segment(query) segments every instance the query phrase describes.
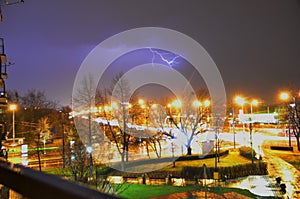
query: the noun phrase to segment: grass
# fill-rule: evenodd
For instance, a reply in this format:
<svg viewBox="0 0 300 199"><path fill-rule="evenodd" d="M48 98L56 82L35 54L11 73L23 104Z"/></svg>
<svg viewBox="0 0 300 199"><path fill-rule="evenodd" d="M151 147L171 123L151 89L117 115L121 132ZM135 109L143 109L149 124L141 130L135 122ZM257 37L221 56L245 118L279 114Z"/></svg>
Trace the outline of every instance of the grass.
<svg viewBox="0 0 300 199"><path fill-rule="evenodd" d="M293 152L289 151L280 151L270 150L270 152L274 155L275 155L279 157L285 161L293 165L296 169L300 171L300 153L297 151Z"/></svg>
<svg viewBox="0 0 300 199"><path fill-rule="evenodd" d="M144 199L153 197L169 195L169 194L185 192L196 191L200 191L202 187L192 186L188 186L180 187L164 185L149 185L135 184L131 184L118 194L120 196L126 198L133 198ZM197 166L202 167L204 163L208 167L215 167L215 158L210 158L208 159L204 159L189 161L182 161L176 162L176 166L174 169L172 163L169 165L160 170L167 171L178 171L182 170L186 166ZM240 155L238 151L232 151L227 155L220 157L220 162L218 163L218 167L237 166L235 165L247 164L252 161ZM217 194L221 194L229 192L234 192L252 198L258 198L258 196L253 194L247 190L235 188L227 188L223 187L221 188L217 188L209 187L210 191ZM133 169L141 169L141 167L147 167L148 169L152 167L157 169L158 165L148 164L150 165L143 165L132 168ZM276 197L267 197L271 199Z"/></svg>
<svg viewBox="0 0 300 199"><path fill-rule="evenodd" d="M215 158L207 158L209 159L204 159L188 161L179 161L175 163L175 168L173 168L173 163L166 163L150 164L142 165L131 167L128 171L132 170L133 171L144 170L153 171L159 169L163 171L181 171L185 166L189 166L202 167L204 163L208 167L214 167L215 165ZM238 165L251 163L251 160L248 159L242 156L240 156L238 151L230 151L228 155L221 156L220 158L220 162L217 163L218 167L225 167L234 166ZM65 175L69 173L66 169L59 169L55 169L45 170L46 173L57 175Z"/></svg>
<svg viewBox="0 0 300 199"><path fill-rule="evenodd" d="M183 187L179 187L164 185L150 185L134 184L130 184L127 188L127 189L120 193L119 196L126 198L144 199L157 196L161 196L168 195L173 193L177 193L191 191L195 190L195 187L189 186Z"/></svg>
<svg viewBox="0 0 300 199"><path fill-rule="evenodd" d="M160 170L173 171L180 171L186 166L202 167L204 163L207 167L214 167L215 165L215 158L207 158L209 159L204 159L188 161L179 161L175 163L175 168L173 168L173 163L172 163L165 167ZM238 165L251 163L251 160L239 155L239 152L232 151L227 155L225 155L220 157L220 161L217 164L218 167L225 167L234 166ZM148 169L150 165L147 165Z"/></svg>
<svg viewBox="0 0 300 199"><path fill-rule="evenodd" d="M201 191L201 187L197 186L188 186L180 187L165 185L154 185L132 184L125 184L117 191L118 195L124 198L134 198L141 199L167 195L177 193L196 191ZM202 167L204 163L209 167L215 167L215 158L210 158L208 159L204 159L189 161L182 161L176 162L176 166L174 169L172 163L161 169L164 171L178 170L179 171L186 166L197 166ZM235 166L235 165L246 164L252 161L242 156L240 156L238 151L229 151L231 152L227 155L220 157L220 162L218 163L218 167ZM235 188L229 188L223 187L219 188L209 187L209 191L217 194L221 194L229 192L234 192L252 198L259 198L247 190ZM47 171L47 173L54 174L67 174L66 170L62 169L52 169ZM153 169L157 168L158 164L150 164L146 165L141 165L134 168L141 167L147 167L148 169L153 166ZM275 197L267 197L271 199Z"/></svg>
<svg viewBox="0 0 300 199"><path fill-rule="evenodd" d="M124 191L118 194L120 196L124 198L146 199L152 197L163 196L176 193L188 192L195 191L201 191L201 187L191 186L180 187L165 185L150 185L134 184L130 184ZM239 194L250 197L251 198L258 198L258 196L245 189L231 188L227 188L209 187L209 191L217 194L221 194L231 192L239 193ZM267 197L270 199L276 198L274 197Z"/></svg>

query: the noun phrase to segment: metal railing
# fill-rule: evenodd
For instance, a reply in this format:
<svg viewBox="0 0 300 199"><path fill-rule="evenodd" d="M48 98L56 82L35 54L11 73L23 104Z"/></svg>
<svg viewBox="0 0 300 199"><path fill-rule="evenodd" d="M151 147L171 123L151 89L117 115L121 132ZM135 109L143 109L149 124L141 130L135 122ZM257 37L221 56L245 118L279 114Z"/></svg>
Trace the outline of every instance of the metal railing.
<svg viewBox="0 0 300 199"><path fill-rule="evenodd" d="M33 199L54 199L52 198L61 199L85 199L108 198L119 198L119 197L96 191L85 186L68 181L60 178L56 176L47 174L19 165L0 160L0 183L6 186L28 198Z"/></svg>

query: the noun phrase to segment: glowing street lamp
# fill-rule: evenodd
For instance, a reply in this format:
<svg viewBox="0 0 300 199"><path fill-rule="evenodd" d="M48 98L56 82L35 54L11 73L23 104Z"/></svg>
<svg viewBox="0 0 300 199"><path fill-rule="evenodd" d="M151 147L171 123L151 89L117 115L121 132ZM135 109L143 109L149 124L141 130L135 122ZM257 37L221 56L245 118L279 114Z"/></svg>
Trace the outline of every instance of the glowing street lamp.
<svg viewBox="0 0 300 199"><path fill-rule="evenodd" d="M258 104L258 100L254 99L255 100L252 100L251 104L255 106L259 105Z"/></svg>
<svg viewBox="0 0 300 199"><path fill-rule="evenodd" d="M182 104L180 100L176 100L174 101L173 101L172 105L177 108L180 108Z"/></svg>
<svg viewBox="0 0 300 199"><path fill-rule="evenodd" d="M204 104L205 107L209 107L211 103L210 100L205 100L203 104Z"/></svg>
<svg viewBox="0 0 300 199"><path fill-rule="evenodd" d="M279 96L280 100L287 101L290 97L288 92L281 92Z"/></svg>
<svg viewBox="0 0 300 199"><path fill-rule="evenodd" d="M107 105L104 106L104 111L108 112L112 110L112 107Z"/></svg>
<svg viewBox="0 0 300 199"><path fill-rule="evenodd" d="M251 115L253 111L253 106L258 106L258 102L259 104L258 100L254 99L253 99L250 104L251 108Z"/></svg>
<svg viewBox="0 0 300 199"><path fill-rule="evenodd" d="M196 99L193 103L193 106L197 108L200 107L201 107L201 111L202 113L202 108L203 106L207 108L208 107L209 107L211 102L209 101L211 100L205 100L203 103L197 100Z"/></svg>
<svg viewBox="0 0 300 199"><path fill-rule="evenodd" d="M234 100L236 103L237 104L242 107L242 113L244 111L243 108L244 108L245 100L245 99L239 96L236 96Z"/></svg>
<svg viewBox="0 0 300 199"><path fill-rule="evenodd" d="M141 106L145 104L143 103L145 103L143 99L139 99L138 102L140 106L141 104Z"/></svg>
<svg viewBox="0 0 300 199"><path fill-rule="evenodd" d="M196 99L193 103L194 108L195 107L199 107L202 106L202 103L197 100Z"/></svg>
<svg viewBox="0 0 300 199"><path fill-rule="evenodd" d="M118 105L117 102L112 102L111 104L111 108L118 110L116 109L118 109Z"/></svg>
<svg viewBox="0 0 300 199"><path fill-rule="evenodd" d="M13 114L12 118L12 122L13 124L12 123L13 137L13 144L15 147L15 112L17 109L17 105L15 104L10 104L9 106L9 110L11 110Z"/></svg>

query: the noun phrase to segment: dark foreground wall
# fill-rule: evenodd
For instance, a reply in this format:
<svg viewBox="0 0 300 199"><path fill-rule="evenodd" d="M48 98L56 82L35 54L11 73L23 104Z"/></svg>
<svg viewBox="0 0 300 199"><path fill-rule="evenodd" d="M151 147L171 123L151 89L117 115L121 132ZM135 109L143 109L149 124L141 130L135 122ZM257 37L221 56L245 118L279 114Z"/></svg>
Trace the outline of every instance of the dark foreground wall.
<svg viewBox="0 0 300 199"><path fill-rule="evenodd" d="M64 180L56 176L51 175L47 174L28 168L26 168L20 165L15 165L11 163L0 160L0 183L27 197L31 199L41 199L39 198L48 199L54 199L52 198L61 199L65 199L69 198L76 199L116 198L118 197L110 195L96 191L84 186Z"/></svg>

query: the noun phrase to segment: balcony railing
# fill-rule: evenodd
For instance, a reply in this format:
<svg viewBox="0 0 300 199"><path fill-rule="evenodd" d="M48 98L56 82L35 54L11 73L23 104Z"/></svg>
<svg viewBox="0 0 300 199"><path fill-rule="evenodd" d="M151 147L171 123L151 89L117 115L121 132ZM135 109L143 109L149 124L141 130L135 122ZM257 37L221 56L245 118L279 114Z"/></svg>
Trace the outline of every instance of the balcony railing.
<svg viewBox="0 0 300 199"><path fill-rule="evenodd" d="M71 198L74 199L113 198L119 198L119 197L96 191L85 186L70 182L71 181L64 180L56 176L47 174L28 168L18 165L7 162L3 160L0 160L0 184L2 184L21 194L27 198L34 199L67 199Z"/></svg>

